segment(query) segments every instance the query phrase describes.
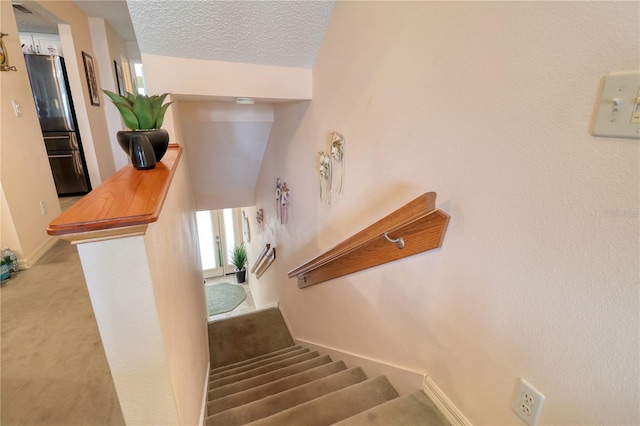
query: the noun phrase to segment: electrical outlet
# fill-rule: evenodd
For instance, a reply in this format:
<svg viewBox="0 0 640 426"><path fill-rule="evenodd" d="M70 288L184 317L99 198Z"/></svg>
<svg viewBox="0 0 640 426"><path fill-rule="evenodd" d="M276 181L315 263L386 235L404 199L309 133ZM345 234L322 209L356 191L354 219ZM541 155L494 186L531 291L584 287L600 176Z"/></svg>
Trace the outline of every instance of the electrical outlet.
<svg viewBox="0 0 640 426"><path fill-rule="evenodd" d="M47 210L46 205L44 200L40 200L40 202L39 203L42 215L45 216L47 214Z"/></svg>
<svg viewBox="0 0 640 426"><path fill-rule="evenodd" d="M532 426L536 425L542 409L543 404L545 399L544 395L523 379L521 378L519 381L517 389L513 400L512 407L513 411L529 425Z"/></svg>

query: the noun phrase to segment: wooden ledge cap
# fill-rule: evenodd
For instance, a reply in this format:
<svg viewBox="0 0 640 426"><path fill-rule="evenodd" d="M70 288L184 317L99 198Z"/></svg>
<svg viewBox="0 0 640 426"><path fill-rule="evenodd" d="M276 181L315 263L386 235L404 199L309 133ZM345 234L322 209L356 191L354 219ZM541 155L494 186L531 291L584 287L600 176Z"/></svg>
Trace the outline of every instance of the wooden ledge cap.
<svg viewBox="0 0 640 426"><path fill-rule="evenodd" d="M130 163L73 205L50 223L46 233L77 243L119 238L135 235L144 235L147 225L158 220L166 196L183 149L179 144L170 144L165 155L153 170L135 170Z"/></svg>

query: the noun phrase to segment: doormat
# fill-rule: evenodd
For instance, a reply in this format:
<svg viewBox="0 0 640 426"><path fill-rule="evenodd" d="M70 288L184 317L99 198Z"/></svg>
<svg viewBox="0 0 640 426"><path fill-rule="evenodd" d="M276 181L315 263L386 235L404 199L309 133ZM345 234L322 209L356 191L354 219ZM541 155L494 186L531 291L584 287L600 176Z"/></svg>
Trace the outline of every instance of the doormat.
<svg viewBox="0 0 640 426"><path fill-rule="evenodd" d="M207 301L208 314L210 316L228 312L234 309L246 299L246 295L243 287L242 286L229 283L221 283L217 284L205 286Z"/></svg>

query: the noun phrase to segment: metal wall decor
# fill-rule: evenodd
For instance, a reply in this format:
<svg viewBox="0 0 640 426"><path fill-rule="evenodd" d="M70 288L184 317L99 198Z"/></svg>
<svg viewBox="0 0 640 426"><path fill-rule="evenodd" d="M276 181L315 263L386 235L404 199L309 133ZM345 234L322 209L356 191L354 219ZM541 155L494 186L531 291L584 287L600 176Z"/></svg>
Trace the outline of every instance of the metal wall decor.
<svg viewBox="0 0 640 426"><path fill-rule="evenodd" d="M343 135L335 131L331 133L331 156L332 162L339 163L340 175L340 183L338 191L338 194L341 194L343 190L345 165L344 163L345 147L346 143Z"/></svg>
<svg viewBox="0 0 640 426"><path fill-rule="evenodd" d="M320 152L320 199L323 200L323 197L330 205L332 200L333 183L334 171L339 170L339 181L338 194L342 193L344 184L345 164L344 160L346 143L343 135L336 131L330 133L330 153Z"/></svg>
<svg viewBox="0 0 640 426"><path fill-rule="evenodd" d="M8 57L8 53L6 48L4 44L3 37L8 36L8 34L2 33L0 31L0 71L17 71L16 67L9 65Z"/></svg>
<svg viewBox="0 0 640 426"><path fill-rule="evenodd" d="M258 226L258 227L261 231L263 229L264 217L264 213L263 209L259 209L256 213L256 219Z"/></svg>
<svg viewBox="0 0 640 426"><path fill-rule="evenodd" d="M331 159L330 155L325 152L320 152L320 199L323 200L323 196L326 197L329 204L331 203L331 197L330 199L331 189Z"/></svg>
<svg viewBox="0 0 640 426"><path fill-rule="evenodd" d="M250 241L250 234L249 223L248 219L244 210L242 210L242 223L243 235L243 239L245 243L249 243Z"/></svg>
<svg viewBox="0 0 640 426"><path fill-rule="evenodd" d="M276 185L276 208L277 216L281 224L287 224L288 220L288 211L290 191L289 190L286 182L282 182L280 178L277 178Z"/></svg>
<svg viewBox="0 0 640 426"><path fill-rule="evenodd" d="M277 178L276 183L276 190L275 194L276 202L276 214L278 219L281 219L280 212L281 208L282 188L282 183L280 178Z"/></svg>

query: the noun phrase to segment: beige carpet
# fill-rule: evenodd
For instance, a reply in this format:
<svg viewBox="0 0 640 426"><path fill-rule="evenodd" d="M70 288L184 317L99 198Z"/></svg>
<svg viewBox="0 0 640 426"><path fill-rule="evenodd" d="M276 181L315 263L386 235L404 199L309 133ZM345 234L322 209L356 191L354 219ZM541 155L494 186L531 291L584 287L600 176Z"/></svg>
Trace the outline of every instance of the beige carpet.
<svg viewBox="0 0 640 426"><path fill-rule="evenodd" d="M212 369L242 360L248 359L294 345L294 343L278 308L273 308L214 322L209 322L208 327L209 344L211 365Z"/></svg>
<svg viewBox="0 0 640 426"><path fill-rule="evenodd" d="M344 426L451 426L429 398L420 390L401 397L385 376L370 377L359 367L347 368L343 361L332 361L331 357L294 344L279 310L271 309L230 319L209 323L209 334L212 351L212 369L209 376L206 426L239 426L243 425L296 426L305 425L326 426L338 423ZM248 358L247 348L260 348L254 356ZM222 366L214 366L222 360Z"/></svg>
<svg viewBox="0 0 640 426"><path fill-rule="evenodd" d="M1 363L0 368L1 395L0 400L0 422L3 426L14 425L120 425L124 422L94 316L76 248L61 240L33 267L19 273L3 284L0 294Z"/></svg>

